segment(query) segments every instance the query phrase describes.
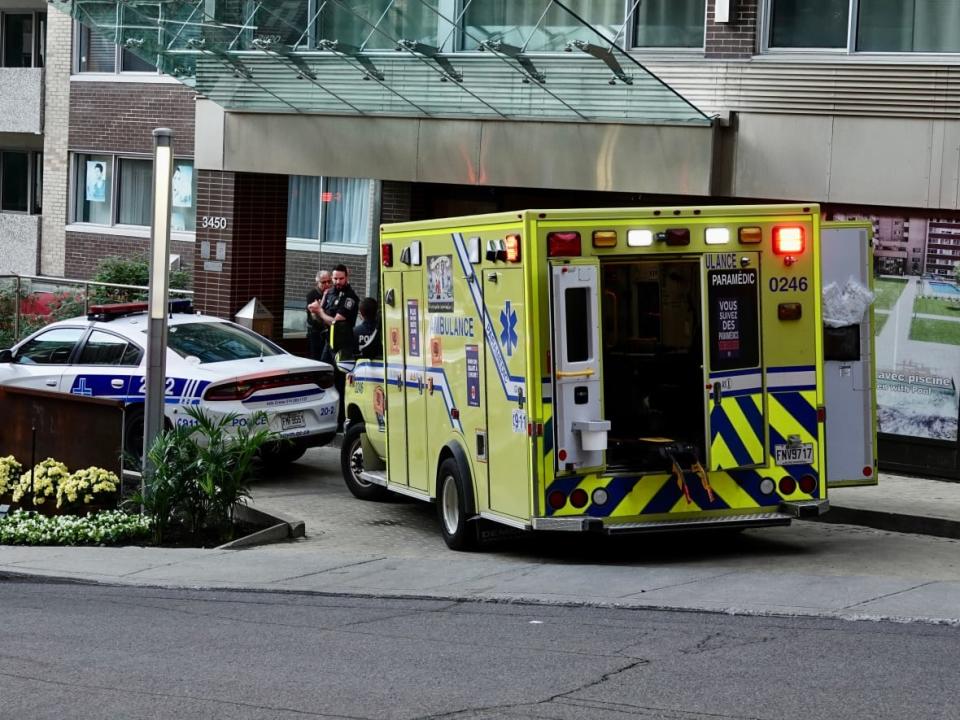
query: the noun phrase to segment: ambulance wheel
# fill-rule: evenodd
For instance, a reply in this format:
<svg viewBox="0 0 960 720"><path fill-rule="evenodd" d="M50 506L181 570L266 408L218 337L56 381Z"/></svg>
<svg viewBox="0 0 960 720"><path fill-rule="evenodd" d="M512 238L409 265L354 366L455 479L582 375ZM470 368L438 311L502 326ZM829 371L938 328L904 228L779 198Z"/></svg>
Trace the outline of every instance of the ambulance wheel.
<svg viewBox="0 0 960 720"><path fill-rule="evenodd" d="M297 460L303 456L307 449L306 444L301 441L285 441L270 443L260 448L260 460L266 467L273 468L280 468Z"/></svg>
<svg viewBox="0 0 960 720"><path fill-rule="evenodd" d="M452 458L448 458L441 464L438 475L438 493L437 506L443 539L450 549L458 551L469 551L477 548L479 544L478 525L469 521L466 508L467 491L457 462Z"/></svg>
<svg viewBox="0 0 960 720"><path fill-rule="evenodd" d="M382 486L364 480L359 476L363 469L363 455L361 437L365 431L365 426L363 422L352 422L348 427L344 435L341 447L341 463L344 480L349 491L359 499L373 501L385 499L388 491Z"/></svg>

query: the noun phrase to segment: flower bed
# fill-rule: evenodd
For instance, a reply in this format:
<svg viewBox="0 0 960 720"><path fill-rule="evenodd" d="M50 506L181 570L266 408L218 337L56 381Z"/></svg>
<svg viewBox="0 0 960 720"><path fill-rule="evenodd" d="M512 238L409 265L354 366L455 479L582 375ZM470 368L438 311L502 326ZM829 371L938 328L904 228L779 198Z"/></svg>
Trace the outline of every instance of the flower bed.
<svg viewBox="0 0 960 720"><path fill-rule="evenodd" d="M152 521L148 517L128 514L118 510L105 511L85 516L66 516L48 517L32 511L17 510L8 516L0 518L0 544L31 545L61 545L114 544L147 538L152 533Z"/></svg>

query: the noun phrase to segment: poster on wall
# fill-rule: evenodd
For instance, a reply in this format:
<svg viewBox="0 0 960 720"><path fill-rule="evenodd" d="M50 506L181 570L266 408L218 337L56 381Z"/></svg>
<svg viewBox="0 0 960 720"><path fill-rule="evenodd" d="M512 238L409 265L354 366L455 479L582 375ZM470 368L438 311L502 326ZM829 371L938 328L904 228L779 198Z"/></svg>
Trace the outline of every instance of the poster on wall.
<svg viewBox="0 0 960 720"><path fill-rule="evenodd" d="M175 207L192 207L192 181L193 167L190 165L178 165L175 166L172 182L172 205Z"/></svg>
<svg viewBox="0 0 960 720"><path fill-rule="evenodd" d="M878 431L895 435L956 442L958 438L958 385L960 381L960 287L953 247L960 247L960 217L949 219L849 213L834 213L832 220L870 220L874 228L874 308L876 344Z"/></svg>
<svg viewBox="0 0 960 720"><path fill-rule="evenodd" d="M106 184L107 172L105 163L101 161L87 161L86 166L85 199L89 202L105 202L106 198Z"/></svg>

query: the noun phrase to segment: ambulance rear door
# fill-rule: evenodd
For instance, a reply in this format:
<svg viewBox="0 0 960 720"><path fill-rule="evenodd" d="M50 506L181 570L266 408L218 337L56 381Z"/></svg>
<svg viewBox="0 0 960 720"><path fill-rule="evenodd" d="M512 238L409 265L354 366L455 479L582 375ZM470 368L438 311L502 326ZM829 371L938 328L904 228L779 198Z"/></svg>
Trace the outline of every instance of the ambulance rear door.
<svg viewBox="0 0 960 720"><path fill-rule="evenodd" d="M706 325L704 336L704 382L707 419L707 469L712 470L730 470L755 467L765 464L766 408L764 404L760 318L760 275L759 252L735 252L730 253L708 253L703 256L705 290L703 315Z"/></svg>
<svg viewBox="0 0 960 720"><path fill-rule="evenodd" d="M578 470L603 466L605 460L605 452L610 421L603 419L602 396L599 283L599 262L595 257L571 260L550 265L552 314L554 399L554 424L557 470Z"/></svg>
<svg viewBox="0 0 960 720"><path fill-rule="evenodd" d="M875 424L876 417L873 314L869 308L859 323L840 327L824 327L824 374L827 486L877 485L876 437ZM871 227L867 224L824 223L821 227L822 288L826 289L833 282L842 291L851 280L865 287L872 286Z"/></svg>

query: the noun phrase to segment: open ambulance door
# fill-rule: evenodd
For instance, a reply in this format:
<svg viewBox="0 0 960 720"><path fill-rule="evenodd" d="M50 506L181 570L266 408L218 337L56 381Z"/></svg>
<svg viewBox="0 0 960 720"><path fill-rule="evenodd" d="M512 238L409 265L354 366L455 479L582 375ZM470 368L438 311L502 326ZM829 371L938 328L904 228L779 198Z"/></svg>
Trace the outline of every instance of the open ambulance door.
<svg viewBox="0 0 960 720"><path fill-rule="evenodd" d="M610 422L602 417L602 393L600 323L599 261L595 258L578 259L551 263L551 282L554 428L557 470L578 470L603 466Z"/></svg>
<svg viewBox="0 0 960 720"><path fill-rule="evenodd" d="M708 253L703 256L704 300L704 381L707 422L707 456L705 464L708 470L731 470L761 466L765 463L766 409L764 404L760 320L760 273L759 252L737 252L733 253Z"/></svg>
<svg viewBox="0 0 960 720"><path fill-rule="evenodd" d="M826 457L827 487L877 484L876 437L876 417L873 308L867 311L859 324L836 328L823 327ZM851 278L866 287L872 287L871 227L869 223L822 223L821 228L821 260L822 288L834 282L842 289Z"/></svg>

